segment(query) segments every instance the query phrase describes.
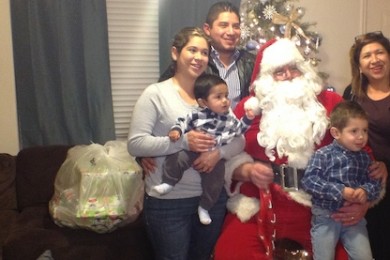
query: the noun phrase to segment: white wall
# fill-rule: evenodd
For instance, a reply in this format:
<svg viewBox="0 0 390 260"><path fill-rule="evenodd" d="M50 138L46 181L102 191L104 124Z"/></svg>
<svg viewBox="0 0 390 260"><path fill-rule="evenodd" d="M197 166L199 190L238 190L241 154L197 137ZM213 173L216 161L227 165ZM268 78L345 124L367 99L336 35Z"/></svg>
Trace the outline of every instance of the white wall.
<svg viewBox="0 0 390 260"><path fill-rule="evenodd" d="M367 12L365 19L365 26L366 31L374 31L378 30L382 31L385 36L390 37L390 0L364 0L367 2L366 5Z"/></svg>
<svg viewBox="0 0 390 260"><path fill-rule="evenodd" d="M10 9L10 0L0 0L0 33L1 37L0 44L0 115L0 153L9 153L14 155L19 151L18 131L18 127L16 113L16 108L15 85L12 49L11 32Z"/></svg>
<svg viewBox="0 0 390 260"><path fill-rule="evenodd" d="M315 28L323 38L322 45L319 49L319 57L322 61L319 66L319 70L329 73L330 77L328 81L330 85L336 88L337 92L341 94L350 81L351 77L349 61L349 50L354 42L354 36L367 32L381 30L385 36L390 37L390 0L328 0L324 1L314 0L300 0L299 5L305 8L306 12L302 20L305 22L318 22Z"/></svg>
<svg viewBox="0 0 390 260"><path fill-rule="evenodd" d="M319 67L320 71L324 71L330 75L328 81L329 85L335 87L338 93L342 93L346 85L349 84L351 77L348 53L356 35L360 34L361 27L360 22L360 10L361 8L359 0L329 0L325 1L305 0L301 0L299 4L307 10L301 22L317 22L316 26L311 28L312 31L316 31L323 37L322 44L320 47L318 56L321 60Z"/></svg>

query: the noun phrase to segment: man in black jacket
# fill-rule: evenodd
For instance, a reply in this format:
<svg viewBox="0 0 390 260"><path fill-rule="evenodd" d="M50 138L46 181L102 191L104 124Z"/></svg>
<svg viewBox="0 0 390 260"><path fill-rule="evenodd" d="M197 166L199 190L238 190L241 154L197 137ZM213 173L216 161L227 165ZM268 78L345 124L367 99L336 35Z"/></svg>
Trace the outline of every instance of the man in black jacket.
<svg viewBox="0 0 390 260"><path fill-rule="evenodd" d="M232 110L242 98L249 95L249 88L251 81L251 77L256 56L243 49L238 49L241 35L239 9L231 3L226 1L216 3L210 7L203 29L208 36L210 36L211 42L211 47L208 66L206 73L218 75L227 82ZM159 81L165 80L173 76L173 72L172 68L168 68L160 77Z"/></svg>

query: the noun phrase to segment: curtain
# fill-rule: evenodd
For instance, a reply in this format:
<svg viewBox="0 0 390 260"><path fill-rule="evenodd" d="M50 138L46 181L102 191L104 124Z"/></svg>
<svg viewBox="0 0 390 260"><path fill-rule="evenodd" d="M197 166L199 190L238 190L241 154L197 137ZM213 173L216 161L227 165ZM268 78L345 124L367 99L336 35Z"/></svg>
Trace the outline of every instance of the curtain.
<svg viewBox="0 0 390 260"><path fill-rule="evenodd" d="M215 3L221 1L219 0L159 0L159 40L160 62L160 74L165 71L171 62L170 49L174 35L182 28L188 26L197 26L202 28L206 18L209 8ZM241 0L231 0L230 2L236 6L239 10Z"/></svg>
<svg viewBox="0 0 390 260"><path fill-rule="evenodd" d="M11 0L11 14L14 55L17 107L21 148L39 145L66 144L88 144L93 142L102 144L115 138L114 123L110 79L106 6L105 0Z"/></svg>

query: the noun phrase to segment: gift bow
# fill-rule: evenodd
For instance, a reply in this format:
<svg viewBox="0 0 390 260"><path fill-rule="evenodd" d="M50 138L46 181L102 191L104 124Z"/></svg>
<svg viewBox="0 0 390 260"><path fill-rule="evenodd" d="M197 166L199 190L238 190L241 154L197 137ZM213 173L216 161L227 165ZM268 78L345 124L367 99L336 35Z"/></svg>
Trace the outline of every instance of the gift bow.
<svg viewBox="0 0 390 260"><path fill-rule="evenodd" d="M305 38L307 40L311 40L305 35L304 31L298 26L299 25L295 22L299 17L298 9L294 8L288 17L282 15L278 13L274 13L272 19L273 24L284 25L286 26L284 36L286 38L291 39L291 31L293 27L296 30L298 34Z"/></svg>

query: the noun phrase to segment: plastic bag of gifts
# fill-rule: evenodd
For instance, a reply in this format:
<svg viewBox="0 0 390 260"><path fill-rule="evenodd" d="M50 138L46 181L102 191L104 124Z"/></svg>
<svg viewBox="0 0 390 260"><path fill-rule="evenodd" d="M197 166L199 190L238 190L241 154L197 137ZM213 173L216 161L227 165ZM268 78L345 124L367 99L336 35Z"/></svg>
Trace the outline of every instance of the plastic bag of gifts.
<svg viewBox="0 0 390 260"><path fill-rule="evenodd" d="M82 228L101 233L111 232L118 228L136 220L142 210L144 187L144 183L142 174L142 170L133 157L128 153L126 143L121 141L110 141L103 145L96 144L75 146L68 151L67 157L57 173L54 185L54 194L49 203L49 211L55 223L60 226L64 226L72 228Z"/></svg>

